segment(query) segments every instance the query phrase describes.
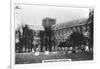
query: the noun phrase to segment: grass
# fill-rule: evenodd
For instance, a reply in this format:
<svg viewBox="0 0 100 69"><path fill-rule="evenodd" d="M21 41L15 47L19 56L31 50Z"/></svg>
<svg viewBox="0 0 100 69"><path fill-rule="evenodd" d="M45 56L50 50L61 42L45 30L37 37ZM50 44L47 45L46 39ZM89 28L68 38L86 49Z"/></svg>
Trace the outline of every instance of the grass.
<svg viewBox="0 0 100 69"><path fill-rule="evenodd" d="M36 56L35 57L34 53L16 53L15 59L15 63L18 64L23 64L36 63L42 63L42 60L57 59L72 59L72 61L76 61L89 60L93 60L93 53L81 52L80 53L74 54L75 53L69 54L64 54L60 53L58 54L54 54L50 53L49 55L44 55L42 52L40 55Z"/></svg>

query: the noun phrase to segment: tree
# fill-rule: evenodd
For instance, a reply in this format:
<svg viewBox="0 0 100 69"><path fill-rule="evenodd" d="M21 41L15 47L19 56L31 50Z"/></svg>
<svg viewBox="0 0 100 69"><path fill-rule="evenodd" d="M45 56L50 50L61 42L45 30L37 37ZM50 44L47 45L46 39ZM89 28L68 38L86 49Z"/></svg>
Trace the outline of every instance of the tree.
<svg viewBox="0 0 100 69"><path fill-rule="evenodd" d="M20 52L20 42L19 38L21 37L21 33L18 28L16 31L15 29L15 52Z"/></svg>
<svg viewBox="0 0 100 69"><path fill-rule="evenodd" d="M79 47L80 46L83 44L86 44L87 40L87 37L83 37L85 36L81 33L77 32L73 32L70 36L70 41L74 47L77 46Z"/></svg>
<svg viewBox="0 0 100 69"><path fill-rule="evenodd" d="M29 37L30 41L30 47L32 52L32 48L35 46L31 43L33 43L34 33L34 31L32 30L30 30L30 39Z"/></svg>
<svg viewBox="0 0 100 69"><path fill-rule="evenodd" d="M45 27L45 32L46 40L45 38L46 42L45 41L46 45L45 43L46 46L46 50L52 51L52 36L54 36L51 26L47 26L49 27Z"/></svg>
<svg viewBox="0 0 100 69"><path fill-rule="evenodd" d="M44 31L40 31L39 34L41 45L41 51L43 51L43 47L45 44L44 42L45 38L44 40L45 32Z"/></svg>

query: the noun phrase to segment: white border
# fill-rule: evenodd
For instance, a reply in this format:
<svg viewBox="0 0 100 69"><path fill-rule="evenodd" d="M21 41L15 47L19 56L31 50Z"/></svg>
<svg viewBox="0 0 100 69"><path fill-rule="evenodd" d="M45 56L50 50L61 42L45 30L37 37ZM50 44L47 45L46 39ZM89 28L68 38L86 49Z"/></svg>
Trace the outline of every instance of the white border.
<svg viewBox="0 0 100 69"><path fill-rule="evenodd" d="M26 4L39 5L43 5L52 6L56 6L60 7L58 6L67 7L74 7L87 8L93 8L94 10L94 15L95 15L95 7L94 6L90 6L76 5L63 5L49 4L40 4L36 3L38 4L34 3L28 3L30 2L25 3L24 1L22 2L20 2L16 1L18 2L11 1L11 22L10 27L11 25L10 29L11 27L11 67L12 69L15 68L26 68L24 69L29 68L35 68L33 67L38 68L51 66L55 66L59 65L63 66L67 64L68 65L73 64L71 65L75 64L73 65L80 64L87 64L92 62L93 63L95 63L95 56L96 56L95 51L96 50L95 46L97 46L94 41L94 60L92 61L80 61L70 62L66 63L68 62L62 62L52 63L48 63L44 64L46 63L42 64L44 63L30 64L25 64L15 65L15 47L14 49L15 45L15 40L14 36L15 38L14 34L15 35L14 31L15 33L14 25L15 21L14 23L14 5L15 3ZM95 30L95 21L94 22L94 32ZM94 40L95 38L95 32L94 34ZM94 16L94 20L95 20L95 16ZM94 62L93 62L93 61L94 61Z"/></svg>

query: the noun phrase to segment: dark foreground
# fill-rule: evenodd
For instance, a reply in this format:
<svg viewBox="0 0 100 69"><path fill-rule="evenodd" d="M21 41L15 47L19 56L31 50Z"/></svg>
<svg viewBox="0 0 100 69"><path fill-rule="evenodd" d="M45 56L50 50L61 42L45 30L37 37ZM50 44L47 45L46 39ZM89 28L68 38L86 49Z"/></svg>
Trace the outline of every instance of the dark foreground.
<svg viewBox="0 0 100 69"><path fill-rule="evenodd" d="M40 55L36 56L35 57L34 53L16 53L15 56L16 54L15 59L15 64L24 64L37 63L42 63L42 60L57 59L71 59L73 61L80 61L89 60L93 60L93 53L85 52L81 52L79 53L78 53L74 54L76 53L68 54L59 54L61 53L57 54L54 54L50 53L49 55L45 55L41 53Z"/></svg>

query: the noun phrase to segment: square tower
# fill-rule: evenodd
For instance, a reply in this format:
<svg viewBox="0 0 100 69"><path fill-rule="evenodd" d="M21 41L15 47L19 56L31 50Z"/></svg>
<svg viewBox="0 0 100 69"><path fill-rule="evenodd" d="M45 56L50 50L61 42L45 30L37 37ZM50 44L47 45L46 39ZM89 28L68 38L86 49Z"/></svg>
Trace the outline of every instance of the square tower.
<svg viewBox="0 0 100 69"><path fill-rule="evenodd" d="M48 18L48 17L42 20L42 26L45 27L49 27L55 24L56 24L56 19Z"/></svg>

